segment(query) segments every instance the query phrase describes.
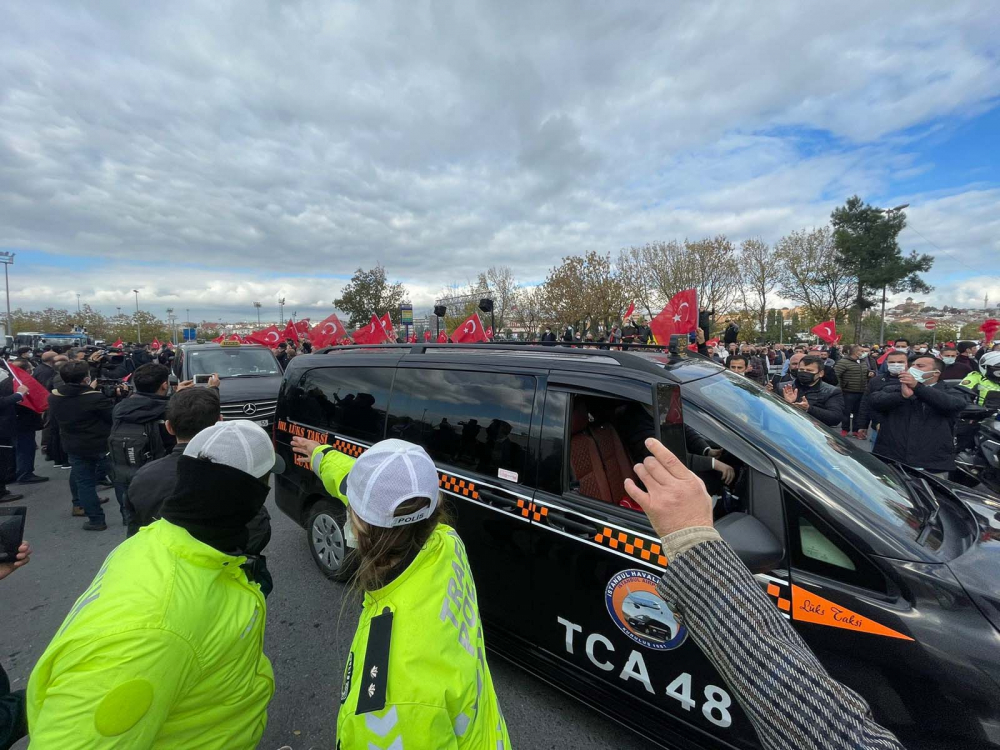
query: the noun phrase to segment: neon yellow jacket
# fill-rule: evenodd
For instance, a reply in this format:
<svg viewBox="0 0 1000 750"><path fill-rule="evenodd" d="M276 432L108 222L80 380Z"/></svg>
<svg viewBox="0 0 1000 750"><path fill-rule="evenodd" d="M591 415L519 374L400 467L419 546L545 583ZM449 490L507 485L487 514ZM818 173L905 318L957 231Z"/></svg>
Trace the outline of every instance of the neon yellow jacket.
<svg viewBox="0 0 1000 750"><path fill-rule="evenodd" d="M1000 384L986 378L978 371L974 371L961 381L960 386L976 393L976 402L980 405L984 405L987 394L994 391L1000 391Z"/></svg>
<svg viewBox="0 0 1000 750"><path fill-rule="evenodd" d="M263 652L265 602L257 584L249 582L240 567L246 558L226 555L193 538L182 528L160 519L121 544L110 554L90 586L77 601L31 673L27 693L27 711L32 750L183 748L187 750L237 750L256 748L266 725L266 707L274 691L273 668Z"/></svg>
<svg viewBox="0 0 1000 750"><path fill-rule="evenodd" d="M362 615L346 663L340 699L337 737L340 750L436 748L471 750L509 750L510 742L486 660L483 632L478 610L476 589L462 540L450 526L439 524L421 551L397 578L377 591L365 593ZM354 460L330 449L320 456L325 446L314 451L311 463L330 494L346 502L345 478ZM371 635L381 628L374 621L391 615L391 625L382 630L386 641ZM369 709L373 698L380 708Z"/></svg>

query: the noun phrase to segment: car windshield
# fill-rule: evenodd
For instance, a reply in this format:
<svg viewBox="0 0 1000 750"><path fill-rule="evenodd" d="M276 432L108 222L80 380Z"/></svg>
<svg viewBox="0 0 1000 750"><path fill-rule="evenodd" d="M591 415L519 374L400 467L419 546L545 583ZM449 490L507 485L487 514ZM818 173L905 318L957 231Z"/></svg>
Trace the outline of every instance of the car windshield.
<svg viewBox="0 0 1000 750"><path fill-rule="evenodd" d="M187 353L189 373L191 377L195 375L216 373L222 378L244 376L280 375L280 370L274 357L270 351L262 349L246 349L234 347L191 351Z"/></svg>
<svg viewBox="0 0 1000 750"><path fill-rule="evenodd" d="M687 398L693 397L697 405L713 413L755 444L769 447L787 456L835 494L846 493L865 504L868 509L894 525L910 538L917 539L924 511L912 499L897 473L877 458L838 436L815 420L743 377L722 371L718 375L687 383L683 387Z"/></svg>

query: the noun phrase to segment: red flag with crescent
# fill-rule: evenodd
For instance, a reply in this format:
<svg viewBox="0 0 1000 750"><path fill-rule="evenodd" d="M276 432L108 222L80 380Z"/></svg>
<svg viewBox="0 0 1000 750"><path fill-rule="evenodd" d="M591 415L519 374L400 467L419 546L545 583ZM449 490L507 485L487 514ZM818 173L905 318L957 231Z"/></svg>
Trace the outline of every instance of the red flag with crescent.
<svg viewBox="0 0 1000 750"><path fill-rule="evenodd" d="M810 331L828 344L835 344L840 338L836 332L836 323L834 319L820 323L813 327Z"/></svg>
<svg viewBox="0 0 1000 750"><path fill-rule="evenodd" d="M443 344L448 342L448 337L446 332L440 331L437 337L437 343Z"/></svg>
<svg viewBox="0 0 1000 750"><path fill-rule="evenodd" d="M322 336L332 337L332 340L338 340L346 335L346 331L336 314L332 314L313 327L309 332L310 339L315 343L317 337Z"/></svg>
<svg viewBox="0 0 1000 750"><path fill-rule="evenodd" d="M290 319L281 334L282 340L291 340L299 344L299 333L294 323Z"/></svg>
<svg viewBox="0 0 1000 750"><path fill-rule="evenodd" d="M276 326L272 325L268 327L252 333L246 337L246 342L261 344L272 348L277 346L282 340L282 331Z"/></svg>
<svg viewBox="0 0 1000 750"><path fill-rule="evenodd" d="M158 340L157 338L154 338L150 345L150 349L154 351L158 350L161 348L161 344Z"/></svg>
<svg viewBox="0 0 1000 750"><path fill-rule="evenodd" d="M124 345L123 344L122 340L119 338L112 344L112 348L120 348Z"/></svg>
<svg viewBox="0 0 1000 750"><path fill-rule="evenodd" d="M29 391L22 396L21 405L41 415L47 409L49 394L47 389L25 370L17 366L4 362L15 383L14 389L22 385L26 386Z"/></svg>
<svg viewBox="0 0 1000 750"><path fill-rule="evenodd" d="M651 320L650 327L656 342L663 345L668 344L672 335L677 334L686 334L694 331L697 326L698 316L697 291L693 288L676 293L660 313Z"/></svg>
<svg viewBox="0 0 1000 750"><path fill-rule="evenodd" d="M474 343L487 342L488 340L478 313L474 313L452 333L451 337L454 343Z"/></svg>
<svg viewBox="0 0 1000 750"><path fill-rule="evenodd" d="M366 325L360 328L351 335L354 341L359 344L380 344L385 343L390 340L382 324L382 320L375 315L372 315L370 322Z"/></svg>
<svg viewBox="0 0 1000 750"><path fill-rule="evenodd" d="M212 339L212 343L220 343L225 340L225 336L224 334L219 336L214 339Z"/></svg>
<svg viewBox="0 0 1000 750"><path fill-rule="evenodd" d="M384 331L386 341L390 343L395 342L396 338L394 328L389 313L385 313L382 317L378 319L379 323Z"/></svg>
<svg viewBox="0 0 1000 750"><path fill-rule="evenodd" d="M425 330L423 335L424 337L424 341L426 342L430 342L432 337L432 335L429 330Z"/></svg>
<svg viewBox="0 0 1000 750"><path fill-rule="evenodd" d="M308 318L304 318L299 320L300 321L295 322L294 326L296 330L299 335L305 335L309 333L311 328L310 324L310 320Z"/></svg>

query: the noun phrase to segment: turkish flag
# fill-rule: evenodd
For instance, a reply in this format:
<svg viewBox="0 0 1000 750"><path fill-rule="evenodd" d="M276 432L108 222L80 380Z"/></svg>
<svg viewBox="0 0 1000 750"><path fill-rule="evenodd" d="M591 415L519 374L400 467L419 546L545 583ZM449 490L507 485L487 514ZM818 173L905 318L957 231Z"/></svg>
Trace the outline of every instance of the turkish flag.
<svg viewBox="0 0 1000 750"><path fill-rule="evenodd" d="M322 335L332 338L327 340L337 340L343 337L346 333L345 329L336 314L331 314L326 318L311 329L308 333L314 344L317 338Z"/></svg>
<svg viewBox="0 0 1000 750"><path fill-rule="evenodd" d="M246 337L245 342L261 344L272 348L282 341L282 331L273 325L263 329L252 333Z"/></svg>
<svg viewBox="0 0 1000 750"><path fill-rule="evenodd" d="M283 340L292 339L295 343L299 343L299 336L298 331L292 321L290 319L281 335Z"/></svg>
<svg viewBox="0 0 1000 750"><path fill-rule="evenodd" d="M635 304L636 303L632 302L623 317L623 321L629 321L634 314L635 310Z"/></svg>
<svg viewBox="0 0 1000 750"><path fill-rule="evenodd" d="M978 328L985 336L984 346L990 345L1000 327L1000 322L996 319L988 319Z"/></svg>
<svg viewBox="0 0 1000 750"><path fill-rule="evenodd" d="M811 332L816 335L828 344L835 344L839 339L836 333L836 321L832 319L818 324L811 329Z"/></svg>
<svg viewBox="0 0 1000 750"><path fill-rule="evenodd" d="M430 342L432 337L432 336L429 330L425 330L423 335L424 337L424 341L426 342Z"/></svg>
<svg viewBox="0 0 1000 750"><path fill-rule="evenodd" d="M112 348L120 348L124 345L123 344L122 340L119 338L112 344Z"/></svg>
<svg viewBox="0 0 1000 750"><path fill-rule="evenodd" d="M447 343L448 339L446 332L440 331L437 338L437 343Z"/></svg>
<svg viewBox="0 0 1000 750"><path fill-rule="evenodd" d="M677 293L650 323L650 328L657 343L665 345L669 343L671 336L675 334L686 334L696 330L698 318L697 293L693 288Z"/></svg>
<svg viewBox="0 0 1000 750"><path fill-rule="evenodd" d="M154 338L150 345L151 350L159 350L161 347L161 345L157 338Z"/></svg>
<svg viewBox="0 0 1000 750"><path fill-rule="evenodd" d="M385 313L379 321L380 324L385 334L386 340L391 343L394 343L396 339L394 328L389 313Z"/></svg>
<svg viewBox="0 0 1000 750"><path fill-rule="evenodd" d="M40 414L46 411L49 397L49 393L46 388L35 379L26 371L19 367L4 363L15 382L14 389L22 385L28 386L28 392L23 395L20 404Z"/></svg>
<svg viewBox="0 0 1000 750"><path fill-rule="evenodd" d="M373 314L369 323L352 334L354 341L359 344L377 344L386 343L389 339L381 320Z"/></svg>
<svg viewBox="0 0 1000 750"><path fill-rule="evenodd" d="M705 342L707 346L718 346L720 342L721 341L717 338L713 338Z"/></svg>
<svg viewBox="0 0 1000 750"><path fill-rule="evenodd" d="M318 349L334 345L337 343L338 339L336 335L332 333L317 332L317 333L311 335L311 342L315 350Z"/></svg>
<svg viewBox="0 0 1000 750"><path fill-rule="evenodd" d="M241 339L239 335L234 333L227 339L230 341L234 341L241 342Z"/></svg>
<svg viewBox="0 0 1000 750"><path fill-rule="evenodd" d="M494 335L492 326L491 326L486 329L485 334L487 338L488 339L492 340Z"/></svg>
<svg viewBox="0 0 1000 750"><path fill-rule="evenodd" d="M310 322L308 318L297 321L294 325L295 329L299 335L304 335L310 333Z"/></svg>
<svg viewBox="0 0 1000 750"><path fill-rule="evenodd" d="M220 343L225 340L225 336L224 334L219 336L212 340L213 343Z"/></svg>
<svg viewBox="0 0 1000 750"><path fill-rule="evenodd" d="M474 343L487 342L488 340L484 330L483 325L477 313L473 313L467 320L452 333L452 340L456 343Z"/></svg>

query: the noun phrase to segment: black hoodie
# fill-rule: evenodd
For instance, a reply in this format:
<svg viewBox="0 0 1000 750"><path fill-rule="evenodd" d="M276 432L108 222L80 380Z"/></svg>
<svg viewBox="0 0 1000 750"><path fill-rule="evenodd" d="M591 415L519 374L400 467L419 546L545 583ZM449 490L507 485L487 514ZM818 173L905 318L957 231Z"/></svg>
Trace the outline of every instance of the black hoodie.
<svg viewBox="0 0 1000 750"><path fill-rule="evenodd" d="M170 453L176 443L176 438L168 433L164 424L169 397L155 394L136 393L114 406L112 432L121 424L139 424L143 425L153 422L159 422L160 438L165 449L162 454L153 457L159 458Z"/></svg>

